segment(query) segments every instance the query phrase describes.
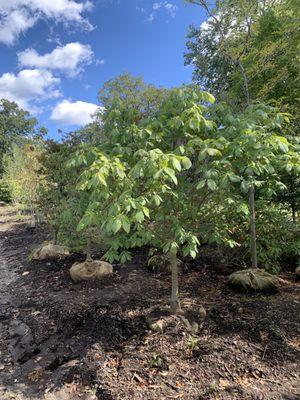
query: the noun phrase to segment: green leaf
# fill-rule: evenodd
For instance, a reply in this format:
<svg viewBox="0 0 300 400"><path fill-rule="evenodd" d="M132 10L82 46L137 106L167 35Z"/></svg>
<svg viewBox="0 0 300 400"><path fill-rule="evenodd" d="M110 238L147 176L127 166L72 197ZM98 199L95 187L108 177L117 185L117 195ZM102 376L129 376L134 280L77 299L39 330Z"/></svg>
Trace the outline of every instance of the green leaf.
<svg viewBox="0 0 300 400"><path fill-rule="evenodd" d="M153 198L153 200L156 206L159 206L160 205L162 200L160 196L156 195L154 195Z"/></svg>
<svg viewBox="0 0 300 400"><path fill-rule="evenodd" d="M172 160L173 167L178 171L181 171L181 165L177 158L173 157Z"/></svg>
<svg viewBox="0 0 300 400"><path fill-rule="evenodd" d="M190 169L192 165L192 163L188 157L182 157L181 162L185 170L186 169Z"/></svg>
<svg viewBox="0 0 300 400"><path fill-rule="evenodd" d="M197 183L196 189L201 189L205 186L206 182L205 180L200 180L202 181L199 181L198 185Z"/></svg>
<svg viewBox="0 0 300 400"><path fill-rule="evenodd" d="M207 185L209 188L209 189L213 191L217 189L217 185L215 181L211 179L208 179L207 181Z"/></svg>
<svg viewBox="0 0 300 400"><path fill-rule="evenodd" d="M130 232L130 227L131 225L128 219L126 218L125 217L122 221L122 226L125 232L128 233Z"/></svg>
<svg viewBox="0 0 300 400"><path fill-rule="evenodd" d="M195 258L197 254L195 250L190 250L190 252L189 253L192 258Z"/></svg>
<svg viewBox="0 0 300 400"><path fill-rule="evenodd" d="M144 221L144 213L142 211L138 211L135 215L135 217L136 221L140 223Z"/></svg>
<svg viewBox="0 0 300 400"><path fill-rule="evenodd" d="M199 121L195 119L193 119L189 121L189 127L194 131L199 130Z"/></svg>
<svg viewBox="0 0 300 400"><path fill-rule="evenodd" d="M229 174L228 176L230 181L236 183L236 182L240 182L241 178L234 174Z"/></svg>
<svg viewBox="0 0 300 400"><path fill-rule="evenodd" d="M206 149L205 149L201 151L198 156L198 160L201 161L205 160L207 156Z"/></svg>
<svg viewBox="0 0 300 400"><path fill-rule="evenodd" d="M280 149L283 153L287 153L289 149L288 145L282 142L283 141L278 141L278 145Z"/></svg>
<svg viewBox="0 0 300 400"><path fill-rule="evenodd" d="M144 206L142 209L144 214L149 218L150 216L150 212L148 208Z"/></svg>
<svg viewBox="0 0 300 400"><path fill-rule="evenodd" d="M216 103L215 102L215 99L213 95L207 92L202 92L203 98L203 100L212 104Z"/></svg>
<svg viewBox="0 0 300 400"><path fill-rule="evenodd" d="M171 178L175 184L176 186L178 182L176 177L175 174L174 170L170 169L172 168L166 167L165 166L164 170Z"/></svg>
<svg viewBox="0 0 300 400"><path fill-rule="evenodd" d="M103 175L104 174L98 173L97 172L97 177L99 182L104 186L107 187L107 184L105 179Z"/></svg>
<svg viewBox="0 0 300 400"><path fill-rule="evenodd" d="M115 219L111 224L111 231L114 233L116 233L121 229L122 225L122 221L119 219Z"/></svg>
<svg viewBox="0 0 300 400"><path fill-rule="evenodd" d="M163 169L161 169L155 173L153 177L154 180L155 178L155 180L160 178L161 175L163 171Z"/></svg>
<svg viewBox="0 0 300 400"><path fill-rule="evenodd" d="M211 131L215 128L215 124L214 122L209 120L205 120L205 126L207 130Z"/></svg>
<svg viewBox="0 0 300 400"><path fill-rule="evenodd" d="M244 193L248 193L250 186L248 182L244 181L242 181L241 184L241 189Z"/></svg>
<svg viewBox="0 0 300 400"><path fill-rule="evenodd" d="M211 148L210 148L206 149L206 150L209 156L214 156L221 155L221 152L219 150Z"/></svg>

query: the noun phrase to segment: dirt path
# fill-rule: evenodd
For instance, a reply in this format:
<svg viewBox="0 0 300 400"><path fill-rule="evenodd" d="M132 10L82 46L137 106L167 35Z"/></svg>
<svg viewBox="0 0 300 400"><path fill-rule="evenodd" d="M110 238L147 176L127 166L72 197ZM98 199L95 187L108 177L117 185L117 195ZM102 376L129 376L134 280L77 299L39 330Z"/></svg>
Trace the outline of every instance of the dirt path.
<svg viewBox="0 0 300 400"><path fill-rule="evenodd" d="M199 400L295 400L299 398L300 324L300 287L291 274L286 274L278 294L271 296L254 295L246 296L231 291L226 284L226 277L217 276L206 262L200 260L179 278L183 307L197 312L201 304L207 309L207 317L196 336L191 336L177 317L171 318L170 326L161 334L148 330L145 315L154 304L167 304L171 285L169 276L155 276L143 268L145 254L137 254L133 262L125 267L115 265L114 277L102 282L73 284L69 276L70 265L81 256L76 254L64 262L29 262L28 255L33 247L45 239L48 233L39 228L31 231L26 221L10 208L0 208L0 400L164 400L170 399Z"/></svg>
<svg viewBox="0 0 300 400"><path fill-rule="evenodd" d="M7 261L5 257L4 243L7 237L6 238L5 234L10 226L7 222L7 218L9 215L9 211L4 212L6 209L2 206L0 209L0 234L1 232L0 246L0 300L2 303L10 300L9 296L8 285L17 279L17 275L12 268L9 267Z"/></svg>

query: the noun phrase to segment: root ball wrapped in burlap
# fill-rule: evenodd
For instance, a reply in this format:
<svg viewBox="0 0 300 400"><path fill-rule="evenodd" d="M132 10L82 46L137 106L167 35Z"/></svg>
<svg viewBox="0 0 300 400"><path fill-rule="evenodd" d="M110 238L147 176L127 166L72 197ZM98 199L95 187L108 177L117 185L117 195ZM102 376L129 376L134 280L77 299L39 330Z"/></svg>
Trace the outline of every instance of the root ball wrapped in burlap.
<svg viewBox="0 0 300 400"><path fill-rule="evenodd" d="M70 253L67 247L59 245L48 243L49 244L44 244L40 246L40 247L33 251L32 255L32 259L35 260L57 259L62 259L70 255Z"/></svg>
<svg viewBox="0 0 300 400"><path fill-rule="evenodd" d="M242 290L246 290L263 292L268 293L273 292L277 290L277 277L261 269L245 269L247 270L237 271L233 273L229 276L229 284L237 289Z"/></svg>
<svg viewBox="0 0 300 400"><path fill-rule="evenodd" d="M109 263L104 261L98 260L92 260L94 261L77 262L70 268L70 272L71 278L74 282L86 281L91 280L98 280L113 274L113 266Z"/></svg>
<svg viewBox="0 0 300 400"><path fill-rule="evenodd" d="M167 254L159 254L153 256L148 260L147 264L147 268L151 271L157 273L162 273L171 274L172 268L169 255ZM177 259L179 273L182 272L183 262L179 259Z"/></svg>

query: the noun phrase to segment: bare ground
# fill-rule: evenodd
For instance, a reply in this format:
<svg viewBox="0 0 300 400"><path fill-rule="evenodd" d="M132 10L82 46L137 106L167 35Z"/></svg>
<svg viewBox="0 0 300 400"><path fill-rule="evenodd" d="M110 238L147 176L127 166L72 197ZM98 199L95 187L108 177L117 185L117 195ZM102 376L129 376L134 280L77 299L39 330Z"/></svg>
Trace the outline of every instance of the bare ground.
<svg viewBox="0 0 300 400"><path fill-rule="evenodd" d="M137 254L131 264L124 267L116 265L114 277L102 282L73 284L70 280L68 271L71 264L82 256L74 255L64 262L30 262L28 256L33 247L46 238L45 227L31 230L25 218L18 215L13 207L0 207L0 398L30 400L94 400L183 399L187 400L234 399L296 400L300 398L299 373L300 325L300 287L291 273L285 273L278 294L268 296L256 294L245 295L234 292L227 285L227 278L218 276L213 271L208 260L199 258L180 279L182 305L185 309L198 310L201 304L207 309L207 317L195 338L191 338L179 318L174 317L164 333L154 333L147 328L145 316L153 305L169 303L170 277L153 275L143 267L145 254Z"/></svg>

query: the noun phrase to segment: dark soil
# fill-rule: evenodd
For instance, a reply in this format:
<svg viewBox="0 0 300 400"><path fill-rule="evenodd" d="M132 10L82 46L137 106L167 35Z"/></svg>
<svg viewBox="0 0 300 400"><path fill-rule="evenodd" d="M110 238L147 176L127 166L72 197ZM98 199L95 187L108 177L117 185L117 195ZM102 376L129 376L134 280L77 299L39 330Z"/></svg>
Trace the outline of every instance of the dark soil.
<svg viewBox="0 0 300 400"><path fill-rule="evenodd" d="M68 271L73 262L82 259L80 255L71 256L65 262L31 262L28 257L32 248L48 237L44 227L30 229L26 221L14 217L15 210L0 206L0 352L0 399L40 399L126 400L183 399L187 400L234 399L296 400L300 398L299 374L300 326L300 286L290 272L281 277L279 292L273 295L239 294L228 287L226 277L216 275L206 259L199 260L180 276L181 302L188 315L196 315L201 304L206 308L207 315L196 336L191 336L178 316L169 316L170 321L164 333L151 332L147 327L146 316L154 306L168 304L170 289L170 277L155 275L144 268L145 254L137 254L131 264L124 267L116 265L114 277L95 283L71 283Z"/></svg>

